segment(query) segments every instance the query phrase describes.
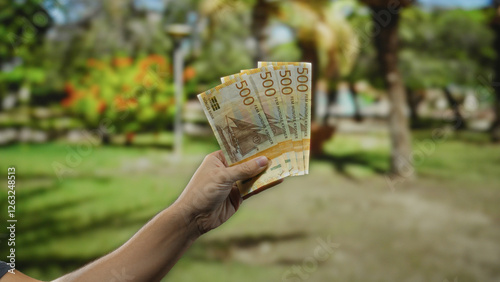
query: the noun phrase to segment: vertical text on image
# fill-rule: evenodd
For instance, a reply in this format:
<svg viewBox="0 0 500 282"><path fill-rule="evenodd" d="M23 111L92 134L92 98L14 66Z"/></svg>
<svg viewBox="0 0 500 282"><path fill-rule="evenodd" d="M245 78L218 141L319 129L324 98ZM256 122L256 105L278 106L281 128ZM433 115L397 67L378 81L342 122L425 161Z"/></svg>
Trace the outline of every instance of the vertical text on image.
<svg viewBox="0 0 500 282"><path fill-rule="evenodd" d="M16 186L16 182L15 178L16 171L15 167L9 167L7 170L7 198L8 206L7 210L8 214L7 225L7 229L9 230L9 234L7 244L10 248L8 252L7 259L7 263L11 266L10 273L14 274L15 264L15 251L16 235L15 231L17 221L15 213L16 205L15 199Z"/></svg>

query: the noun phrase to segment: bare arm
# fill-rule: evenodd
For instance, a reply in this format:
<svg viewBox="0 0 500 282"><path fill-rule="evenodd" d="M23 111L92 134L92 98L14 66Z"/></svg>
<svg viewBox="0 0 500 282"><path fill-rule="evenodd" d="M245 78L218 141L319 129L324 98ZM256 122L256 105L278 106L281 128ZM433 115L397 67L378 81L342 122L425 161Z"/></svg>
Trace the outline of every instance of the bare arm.
<svg viewBox="0 0 500 282"><path fill-rule="evenodd" d="M75 281L158 281L166 275L183 254L199 236L223 223L236 212L242 201L238 190L235 184L237 180L247 179L260 173L267 167L268 161L265 157L256 159L233 167L228 167L220 150L207 156L175 203L158 214L143 227L128 241L116 250L84 267L55 280L56 282ZM25 280L21 280L21 275L7 273L0 282L26 282L37 281L26 276Z"/></svg>
<svg viewBox="0 0 500 282"><path fill-rule="evenodd" d="M176 203L158 214L135 234L130 240L113 252L101 258L78 270L60 278L54 281L159 281L174 265L181 256L200 235L194 221L189 222L185 222L183 212Z"/></svg>

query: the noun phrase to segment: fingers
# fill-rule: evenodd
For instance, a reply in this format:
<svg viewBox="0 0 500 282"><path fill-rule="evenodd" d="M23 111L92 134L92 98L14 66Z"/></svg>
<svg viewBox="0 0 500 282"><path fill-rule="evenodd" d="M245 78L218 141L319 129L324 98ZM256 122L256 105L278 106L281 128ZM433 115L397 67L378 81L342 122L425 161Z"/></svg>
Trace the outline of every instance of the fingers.
<svg viewBox="0 0 500 282"><path fill-rule="evenodd" d="M224 154L221 149L217 151L213 152L207 155L205 159L212 161L217 160L218 160L226 167L228 166L227 161L225 158Z"/></svg>
<svg viewBox="0 0 500 282"><path fill-rule="evenodd" d="M277 185L282 183L284 180L285 179L280 179L278 180L263 186L257 190L250 193L242 197L244 198L241 199L245 200L252 196L253 196L261 192Z"/></svg>
<svg viewBox="0 0 500 282"><path fill-rule="evenodd" d="M237 187L233 187L230 193L229 198L236 212L239 208L239 207L243 200Z"/></svg>
<svg viewBox="0 0 500 282"><path fill-rule="evenodd" d="M268 166L269 160L264 155L260 157L256 158L241 164L232 167L228 167L227 170L231 181L234 182L240 180L244 180L255 176L263 171Z"/></svg>

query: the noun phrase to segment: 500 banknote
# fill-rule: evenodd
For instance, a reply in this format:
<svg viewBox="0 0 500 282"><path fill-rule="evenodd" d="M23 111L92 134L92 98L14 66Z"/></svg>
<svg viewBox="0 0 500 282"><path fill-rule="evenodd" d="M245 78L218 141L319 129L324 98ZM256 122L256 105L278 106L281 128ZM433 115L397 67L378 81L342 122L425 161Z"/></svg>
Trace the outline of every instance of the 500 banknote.
<svg viewBox="0 0 500 282"><path fill-rule="evenodd" d="M289 176L309 174L311 110L311 64L295 62L259 62L258 68L254 69L243 70L239 73L221 78L222 84L198 95L200 101L214 133L227 161L230 166L238 164L260 156L266 156L270 161L268 168L260 175L237 183L241 194L245 198L261 191L275 182Z"/></svg>
<svg viewBox="0 0 500 282"><path fill-rule="evenodd" d="M279 146L272 132L255 90L251 84L248 75L241 75L205 92L198 95L213 131L230 166L241 163L260 156L267 156L271 161L266 171L254 178L238 182L240 193L245 196L265 186L289 175L283 166L284 162Z"/></svg>

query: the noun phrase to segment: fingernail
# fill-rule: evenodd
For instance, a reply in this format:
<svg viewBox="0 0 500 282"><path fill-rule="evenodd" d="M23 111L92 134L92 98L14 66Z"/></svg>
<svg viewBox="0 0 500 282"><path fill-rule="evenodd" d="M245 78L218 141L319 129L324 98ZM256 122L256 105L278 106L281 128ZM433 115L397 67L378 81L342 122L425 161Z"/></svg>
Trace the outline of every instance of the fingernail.
<svg viewBox="0 0 500 282"><path fill-rule="evenodd" d="M267 166L268 162L269 162L267 158L268 157L263 156L256 158L256 160L257 164L261 167L263 167Z"/></svg>

